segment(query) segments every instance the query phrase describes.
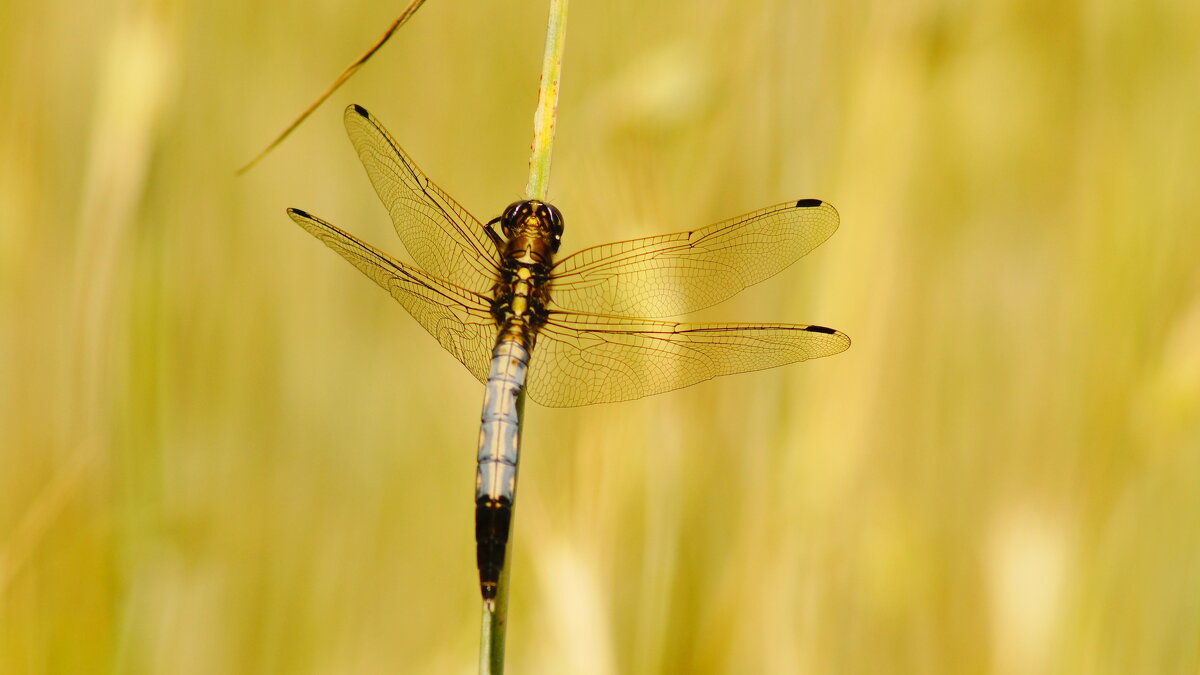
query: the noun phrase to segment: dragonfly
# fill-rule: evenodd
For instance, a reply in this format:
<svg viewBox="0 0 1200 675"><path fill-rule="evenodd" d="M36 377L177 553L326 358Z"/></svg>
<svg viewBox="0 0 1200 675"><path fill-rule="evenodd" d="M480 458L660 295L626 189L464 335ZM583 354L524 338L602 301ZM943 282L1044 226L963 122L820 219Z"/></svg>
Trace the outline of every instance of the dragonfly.
<svg viewBox="0 0 1200 675"><path fill-rule="evenodd" d="M343 116L348 135L403 244L417 265L406 264L307 211L291 208L286 211L295 222L382 287L486 387L477 450L475 529L480 590L485 602L493 603L503 568L515 495L519 452L518 401L523 391L535 402L548 407L569 407L630 400L679 389L719 376L769 368L843 352L851 345L847 334L819 325L760 323L683 323L661 319L709 307L782 270L829 238L840 224L836 209L819 199L805 199L781 203L695 230L599 245L556 260L565 227L562 213L542 200L518 200L485 224L477 219L425 175L378 121L360 105L350 105Z"/></svg>

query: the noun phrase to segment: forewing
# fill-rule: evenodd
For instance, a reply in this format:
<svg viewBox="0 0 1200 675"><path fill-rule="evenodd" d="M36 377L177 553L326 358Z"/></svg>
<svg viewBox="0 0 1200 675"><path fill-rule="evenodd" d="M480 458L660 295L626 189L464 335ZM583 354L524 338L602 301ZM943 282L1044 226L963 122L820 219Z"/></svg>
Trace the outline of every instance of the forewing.
<svg viewBox="0 0 1200 675"><path fill-rule="evenodd" d="M419 267L436 276L476 292L487 292L495 282L500 261L498 251L484 231L484 226L444 191L426 177L416 164L400 147L377 120L361 106L351 105L345 110L344 121L348 134L379 197L388 210L398 236Z"/></svg>
<svg viewBox="0 0 1200 675"><path fill-rule="evenodd" d="M779 204L696 230L608 244L582 250L556 263L553 273L552 301L556 307L575 312L634 317L659 317L680 315L719 303L749 286L771 277L828 239L838 227L839 217L833 206L819 200L809 199Z"/></svg>
<svg viewBox="0 0 1200 675"><path fill-rule="evenodd" d="M566 407L629 400L682 388L714 377L763 369L840 353L849 347L850 339L841 332L820 326L777 324L679 323L556 312L539 332L529 368L528 395L536 402L549 407Z"/></svg>
<svg viewBox="0 0 1200 675"><path fill-rule="evenodd" d="M480 381L486 381L489 368L490 355L497 333L497 328L491 315L487 298L479 294L442 281L400 262L329 223L297 209L288 209L288 214L296 223L336 252L390 293L408 312Z"/></svg>

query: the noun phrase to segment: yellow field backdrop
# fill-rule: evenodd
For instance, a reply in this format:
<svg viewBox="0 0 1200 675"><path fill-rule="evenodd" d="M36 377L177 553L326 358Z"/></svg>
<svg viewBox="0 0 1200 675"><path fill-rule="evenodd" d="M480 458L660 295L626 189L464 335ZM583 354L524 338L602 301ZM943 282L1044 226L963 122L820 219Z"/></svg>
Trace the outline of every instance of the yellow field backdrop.
<svg viewBox="0 0 1200 675"><path fill-rule="evenodd" d="M564 411L529 405L516 525L509 658L510 673L799 673L1196 674L1200 668L1200 5L1195 2L574 1L571 11L551 196L567 219L564 253L607 241L688 229L784 200L818 196L840 209L842 229L801 263L700 318L826 324L848 332L855 344L835 358L719 380L643 401ZM343 92L246 177L233 174L384 29L403 3L51 0L0 5L0 673L473 673L480 613L472 546L474 451L483 388L382 291L288 220L284 207L309 209L404 259L405 255L342 130L340 110L353 101L374 112L430 175L481 219L522 195L545 20L546 3L431 1Z"/></svg>

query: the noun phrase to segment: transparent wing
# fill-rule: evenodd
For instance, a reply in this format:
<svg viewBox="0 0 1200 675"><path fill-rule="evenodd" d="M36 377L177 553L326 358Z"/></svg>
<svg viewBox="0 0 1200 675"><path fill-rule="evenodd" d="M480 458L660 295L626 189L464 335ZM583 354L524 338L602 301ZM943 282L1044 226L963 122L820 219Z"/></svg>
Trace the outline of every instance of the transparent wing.
<svg viewBox="0 0 1200 675"><path fill-rule="evenodd" d="M680 315L719 303L751 285L771 277L825 241L838 228L839 216L832 206L815 198L779 204L695 230L603 245L586 249L559 261L554 268L551 296L555 306L574 312L634 317L659 317Z"/></svg>
<svg viewBox="0 0 1200 675"><path fill-rule="evenodd" d="M288 208L288 215L299 225L351 263L387 291L432 335L480 381L486 381L491 353L498 331L490 312L488 299L481 295L435 278L400 262L340 229L305 212Z"/></svg>
<svg viewBox="0 0 1200 675"><path fill-rule="evenodd" d="M528 395L539 404L551 407L566 407L629 400L682 388L718 376L763 369L840 353L848 348L851 340L841 332L820 326L779 324L679 323L556 312L539 332L529 367Z"/></svg>
<svg viewBox="0 0 1200 675"><path fill-rule="evenodd" d="M500 262L496 247L486 235L482 224L433 182L429 180L376 119L360 106L352 105L345 110L344 121L348 134L379 197L388 210L398 236L419 267L454 284L478 292L488 292L495 282Z"/></svg>

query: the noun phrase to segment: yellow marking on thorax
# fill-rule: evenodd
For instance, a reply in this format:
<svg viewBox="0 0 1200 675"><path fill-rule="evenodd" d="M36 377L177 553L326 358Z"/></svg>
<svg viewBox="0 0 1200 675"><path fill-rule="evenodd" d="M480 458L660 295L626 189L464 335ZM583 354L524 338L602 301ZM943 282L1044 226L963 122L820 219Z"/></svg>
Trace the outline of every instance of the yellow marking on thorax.
<svg viewBox="0 0 1200 675"><path fill-rule="evenodd" d="M532 290L531 284L529 283L532 278L532 273L529 268L524 267L520 267L516 273L517 280L513 286L512 310L514 314L521 315L527 311L528 307L528 298Z"/></svg>

